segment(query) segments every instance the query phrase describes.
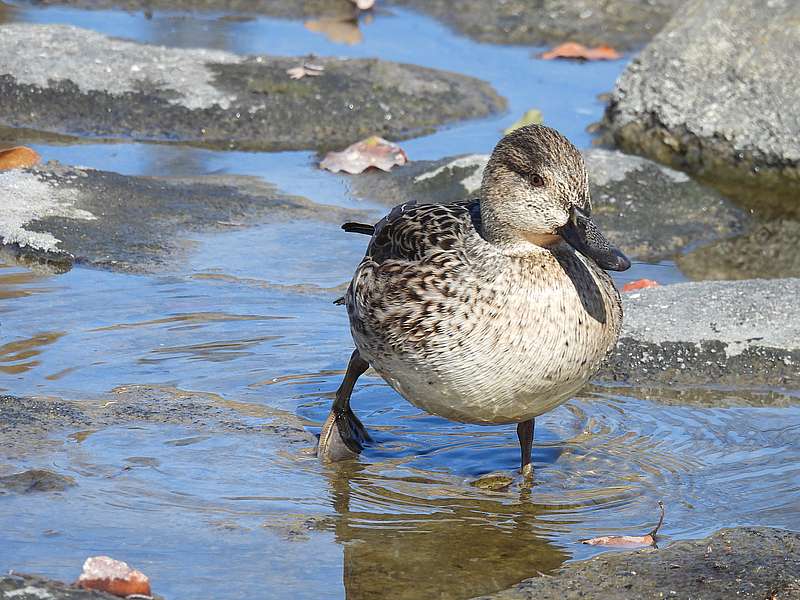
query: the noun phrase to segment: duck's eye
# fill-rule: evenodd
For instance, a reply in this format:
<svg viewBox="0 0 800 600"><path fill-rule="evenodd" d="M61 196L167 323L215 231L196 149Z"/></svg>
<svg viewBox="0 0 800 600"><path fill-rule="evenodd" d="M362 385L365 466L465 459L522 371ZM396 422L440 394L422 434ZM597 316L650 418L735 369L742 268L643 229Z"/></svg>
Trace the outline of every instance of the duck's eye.
<svg viewBox="0 0 800 600"><path fill-rule="evenodd" d="M535 187L541 187L545 185L545 182L542 176L538 174L534 174L530 175L530 180L531 184Z"/></svg>

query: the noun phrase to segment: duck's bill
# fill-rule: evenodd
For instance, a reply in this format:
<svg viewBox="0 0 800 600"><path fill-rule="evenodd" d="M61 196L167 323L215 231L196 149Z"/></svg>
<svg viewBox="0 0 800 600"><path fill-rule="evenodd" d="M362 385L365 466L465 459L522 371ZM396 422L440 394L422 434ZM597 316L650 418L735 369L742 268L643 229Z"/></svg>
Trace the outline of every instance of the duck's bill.
<svg viewBox="0 0 800 600"><path fill-rule="evenodd" d="M572 207L570 218L566 225L558 230L559 235L576 250L585 256L595 261L597 265L606 270L625 271L631 266L630 260L618 249L611 244L600 231L588 215L576 207Z"/></svg>

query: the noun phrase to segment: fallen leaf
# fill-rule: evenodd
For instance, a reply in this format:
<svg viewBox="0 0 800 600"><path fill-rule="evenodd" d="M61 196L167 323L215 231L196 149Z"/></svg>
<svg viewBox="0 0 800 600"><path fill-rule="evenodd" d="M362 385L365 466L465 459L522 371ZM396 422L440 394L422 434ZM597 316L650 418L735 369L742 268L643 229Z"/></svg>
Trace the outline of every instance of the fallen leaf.
<svg viewBox="0 0 800 600"><path fill-rule="evenodd" d="M300 79L306 76L311 76L313 77L322 75L325 66L307 63L303 63L302 65L288 69L286 71L289 75L291 79Z"/></svg>
<svg viewBox="0 0 800 600"><path fill-rule="evenodd" d="M648 279L638 279L640 280L631 281L623 285L623 292L627 292L650 288L658 287L659 283L656 281Z"/></svg>
<svg viewBox="0 0 800 600"><path fill-rule="evenodd" d="M377 136L372 136L350 146L341 152L329 152L320 163L321 168L334 172L342 171L353 174L361 173L368 168L373 167L386 171L395 166L404 165L408 160L406 153L397 145Z"/></svg>
<svg viewBox="0 0 800 600"><path fill-rule="evenodd" d="M330 41L336 43L341 43L349 45L355 45L363 41L363 35L358 25L358 21L354 19L325 19L313 20L305 22L304 25L307 29L313 32L322 33Z"/></svg>
<svg viewBox="0 0 800 600"><path fill-rule="evenodd" d="M359 10L367 10L373 7L375 0L351 0L351 2L355 4Z"/></svg>
<svg viewBox="0 0 800 600"><path fill-rule="evenodd" d="M525 112L522 117L513 124L504 130L504 134L508 134L521 127L534 124L543 124L543 113L539 110L534 108Z"/></svg>
<svg viewBox="0 0 800 600"><path fill-rule="evenodd" d="M550 50L540 55L541 59L550 60L559 58L589 60L615 60L622 57L616 50L609 46L605 45L601 45L593 48L589 48L581 44L574 42L567 42L557 46Z"/></svg>
<svg viewBox="0 0 800 600"><path fill-rule="evenodd" d="M33 149L23 146L17 146L0 151L0 170L6 170L10 169L31 167L40 162L41 156Z"/></svg>
<svg viewBox="0 0 800 600"><path fill-rule="evenodd" d="M119 596L124 597L136 594L137 595L151 596L151 589L148 577L139 571L130 567L127 563L113 559L107 556L88 557L83 566L82 572L77 582L78 587L103 591Z"/></svg>
<svg viewBox="0 0 800 600"><path fill-rule="evenodd" d="M642 536L604 536L595 538L580 540L583 544L622 547L632 547L655 546L658 531L663 523L665 512L663 502L659 500L660 516L657 525L648 533Z"/></svg>

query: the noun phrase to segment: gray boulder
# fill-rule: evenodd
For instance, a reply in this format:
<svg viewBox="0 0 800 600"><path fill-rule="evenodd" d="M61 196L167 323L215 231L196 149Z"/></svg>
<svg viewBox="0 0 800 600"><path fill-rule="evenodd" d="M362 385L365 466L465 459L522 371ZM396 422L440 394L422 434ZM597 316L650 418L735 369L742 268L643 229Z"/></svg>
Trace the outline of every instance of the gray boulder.
<svg viewBox="0 0 800 600"><path fill-rule="evenodd" d="M72 26L13 24L0 26L0 121L5 125L63 134L129 137L133 139L189 142L257 150L338 148L374 134L399 140L453 121L487 115L505 108L505 101L485 82L462 75L374 59L313 58L313 62L326 68L321 76L291 80L286 70L303 64L303 57L242 56L218 50L169 48L121 40Z"/></svg>
<svg viewBox="0 0 800 600"><path fill-rule="evenodd" d="M183 257L191 246L191 232L227 231L260 223L309 218L337 223L353 218L363 217L363 213L317 204L301 197L282 194L273 186L254 177L236 176L212 176L185 178L146 177L127 176L111 172L65 166L52 162L41 168L0 172L0 244L20 258L50 265L57 270L67 270L75 262L108 269L132 272L154 272L172 266Z"/></svg>
<svg viewBox="0 0 800 600"><path fill-rule="evenodd" d="M792 0L730 2L726 0L690 0L630 65L616 84L604 120L608 137L624 150L645 155L675 167L703 175L731 196L761 206L797 209L797 194L800 189L800 97L795 75L800 71L800 4Z"/></svg>

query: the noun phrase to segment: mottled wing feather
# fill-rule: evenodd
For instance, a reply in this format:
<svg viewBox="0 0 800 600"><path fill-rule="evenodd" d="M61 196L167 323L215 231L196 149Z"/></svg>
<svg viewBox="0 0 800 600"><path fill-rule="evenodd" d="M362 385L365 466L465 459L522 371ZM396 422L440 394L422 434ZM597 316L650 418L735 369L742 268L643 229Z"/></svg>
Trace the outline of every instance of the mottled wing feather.
<svg viewBox="0 0 800 600"><path fill-rule="evenodd" d="M445 334L464 320L460 314L468 310L479 291L473 265L476 249L488 245L481 239L479 201L473 200L447 204L427 204L407 203L394 208L389 215L377 224L365 256L357 270L345 297L353 333L363 339L376 352L404 352L413 347L419 348L433 340L432 331ZM456 338L448 338L456 344Z"/></svg>
<svg viewBox="0 0 800 600"><path fill-rule="evenodd" d="M432 254L442 251L446 252L453 251L466 237L480 232L480 213L478 200L469 200L447 204L421 204L410 202L396 206L390 213L375 225L375 232L368 246L366 255L379 264L389 260L419 261Z"/></svg>

